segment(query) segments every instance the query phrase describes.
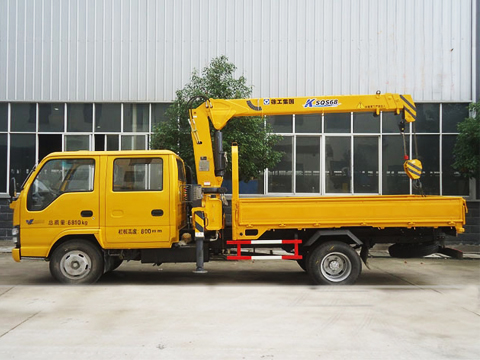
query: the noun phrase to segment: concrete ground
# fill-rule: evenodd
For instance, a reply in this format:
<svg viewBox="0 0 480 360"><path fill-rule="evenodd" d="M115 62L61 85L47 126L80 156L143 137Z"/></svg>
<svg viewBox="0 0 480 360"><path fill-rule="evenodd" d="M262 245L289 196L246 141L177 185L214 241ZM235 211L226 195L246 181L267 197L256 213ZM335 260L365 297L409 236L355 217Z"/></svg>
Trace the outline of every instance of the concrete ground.
<svg viewBox="0 0 480 360"><path fill-rule="evenodd" d="M206 263L207 275L193 274L194 264L168 264L157 267L130 262L122 265L115 272L105 275L97 285L75 287L56 284L50 276L47 262L27 260L15 264L8 252L0 253L0 359L296 359L480 359L480 261L473 256L463 260L432 258L402 260L388 257L379 250L370 261L370 269L364 268L357 285L345 287L313 286L307 276L294 261L214 262Z"/></svg>

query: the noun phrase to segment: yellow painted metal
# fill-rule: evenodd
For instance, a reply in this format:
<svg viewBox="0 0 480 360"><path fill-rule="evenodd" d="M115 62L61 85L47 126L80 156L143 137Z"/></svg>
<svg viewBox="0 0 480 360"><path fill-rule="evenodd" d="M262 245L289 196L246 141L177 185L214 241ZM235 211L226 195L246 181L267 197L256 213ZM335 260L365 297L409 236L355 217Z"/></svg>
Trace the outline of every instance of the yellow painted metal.
<svg viewBox="0 0 480 360"><path fill-rule="evenodd" d="M446 227L455 228L458 233L464 233L466 201L460 197L423 196L409 195L383 196L304 197L246 198L240 198L238 192L238 186L234 186L232 197L232 236L234 240L249 239L258 239L265 231L279 229L312 229L354 227L370 227L377 228L400 227L408 228L425 227ZM232 149L232 183L238 183L238 150L235 145ZM256 235L246 235L247 229L259 231L248 232Z"/></svg>
<svg viewBox="0 0 480 360"><path fill-rule="evenodd" d="M420 178L421 177L422 169L422 163L417 159L411 159L413 160L409 160L405 161L404 165L404 169L407 174L412 180L416 180Z"/></svg>
<svg viewBox="0 0 480 360"><path fill-rule="evenodd" d="M14 210L14 225L21 227L21 257L47 257L55 243L66 236L81 238L87 236L94 236L103 248L110 249L170 248L174 242L178 242L178 230L186 225L186 214L184 210L183 196L184 180L179 179L177 166L183 166L183 161L172 151L144 151L91 152L87 151L56 153L52 153L42 160L37 169L28 180L18 198L11 206ZM27 195L37 175L48 160L55 159L74 159L84 158L95 160L95 174L92 192L66 192L57 197L51 204L41 211L28 211L27 206ZM163 162L163 191L114 191L113 176L113 160L125 158L161 158ZM87 218L81 217L81 211L90 210L94 215ZM152 210L163 211L162 216L153 216Z"/></svg>
<svg viewBox="0 0 480 360"><path fill-rule="evenodd" d="M12 250L12 257L16 262L20 262L21 259L20 250L21 249L15 248L13 249Z"/></svg>
<svg viewBox="0 0 480 360"><path fill-rule="evenodd" d="M234 117L297 114L316 114L351 112L370 112L378 115L382 112L391 112L402 115L407 122L413 122L416 118L416 108L411 95L405 95L386 93L387 94L365 95L300 97L267 98L245 99L210 99L195 109L190 111L190 120L198 183L205 187L220 187L223 179L215 176L212 143L209 123L211 122L215 129L220 130Z"/></svg>

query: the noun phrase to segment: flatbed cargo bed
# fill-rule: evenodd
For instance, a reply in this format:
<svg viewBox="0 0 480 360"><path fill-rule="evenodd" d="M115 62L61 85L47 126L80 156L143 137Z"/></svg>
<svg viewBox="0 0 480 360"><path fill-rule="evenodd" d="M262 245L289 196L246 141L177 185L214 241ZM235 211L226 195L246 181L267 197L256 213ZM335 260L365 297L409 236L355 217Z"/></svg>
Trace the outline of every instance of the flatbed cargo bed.
<svg viewBox="0 0 480 360"><path fill-rule="evenodd" d="M232 204L232 225L235 239L258 239L265 231L277 229L316 229L354 227L393 228L415 228L420 227L443 228L454 228L458 234L464 232L463 226L465 222L466 201L460 197L427 196L409 195L395 195L391 196L344 196L310 197L234 198Z"/></svg>

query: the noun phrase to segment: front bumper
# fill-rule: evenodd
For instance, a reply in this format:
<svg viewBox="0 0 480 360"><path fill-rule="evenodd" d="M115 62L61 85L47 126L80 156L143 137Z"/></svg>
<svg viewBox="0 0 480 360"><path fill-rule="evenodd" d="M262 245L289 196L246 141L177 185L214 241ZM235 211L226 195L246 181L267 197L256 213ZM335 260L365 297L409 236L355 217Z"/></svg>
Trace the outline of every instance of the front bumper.
<svg viewBox="0 0 480 360"><path fill-rule="evenodd" d="M21 258L20 250L19 248L16 248L12 249L12 257L16 262L20 262Z"/></svg>

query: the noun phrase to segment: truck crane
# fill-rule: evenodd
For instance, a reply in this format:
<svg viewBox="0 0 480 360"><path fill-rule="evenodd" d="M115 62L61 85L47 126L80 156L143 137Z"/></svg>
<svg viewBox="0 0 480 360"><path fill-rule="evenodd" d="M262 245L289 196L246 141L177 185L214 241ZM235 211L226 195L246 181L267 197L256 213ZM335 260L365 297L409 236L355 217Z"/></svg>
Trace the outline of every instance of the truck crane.
<svg viewBox="0 0 480 360"><path fill-rule="evenodd" d="M184 163L176 154L167 150L99 152L90 151L53 153L44 158L22 187L20 194L12 193L11 206L14 210L13 233L16 245L11 253L16 262L26 257L48 259L52 276L62 283L93 283L106 272L112 271L125 260L138 260L144 263L195 262L197 274L205 272L204 263L218 258L230 260L295 260L308 273L315 284L353 284L361 273L362 261L366 264L369 249L377 243L394 244L392 254L404 255L433 253L441 247L446 234L455 235L464 232L466 201L460 197L405 195L274 197L239 197L238 145L232 145L232 225L227 227L225 216L225 190L222 186L226 165L221 131L229 121L244 116L356 112L392 112L402 117L400 129L416 119L416 107L410 95L379 94L369 95L244 99L202 99L202 104L189 112L197 178L197 184L187 184ZM407 159L405 150L404 169L409 178L416 181L420 178L422 166L418 159ZM271 249L267 254L258 251L263 249ZM212 141L211 125L214 130Z"/></svg>

